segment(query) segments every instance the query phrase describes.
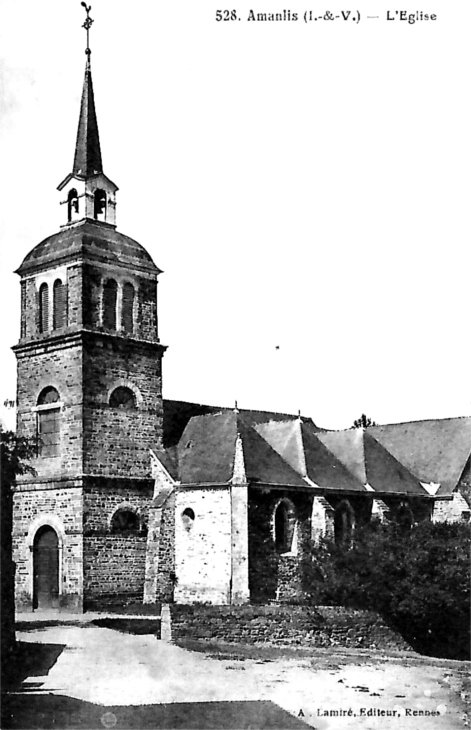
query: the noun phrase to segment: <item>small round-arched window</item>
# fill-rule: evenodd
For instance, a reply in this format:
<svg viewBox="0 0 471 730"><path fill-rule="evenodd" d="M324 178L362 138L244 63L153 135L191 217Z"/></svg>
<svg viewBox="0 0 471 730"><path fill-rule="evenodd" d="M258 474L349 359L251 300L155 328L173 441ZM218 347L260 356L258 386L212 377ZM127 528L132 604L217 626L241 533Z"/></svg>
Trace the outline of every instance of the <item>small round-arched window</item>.
<svg viewBox="0 0 471 730"><path fill-rule="evenodd" d="M134 512L128 509L118 509L112 517L111 526L112 533L131 532L138 533L140 528L138 515Z"/></svg>
<svg viewBox="0 0 471 730"><path fill-rule="evenodd" d="M136 409L136 398L134 392L129 388L123 386L119 386L110 394L109 404L111 407L125 409Z"/></svg>
<svg viewBox="0 0 471 730"><path fill-rule="evenodd" d="M190 530L194 524L195 516L193 509L189 508L187 508L183 511L182 516L182 521L183 525L186 530Z"/></svg>
<svg viewBox="0 0 471 730"><path fill-rule="evenodd" d="M42 390L38 398L37 405L43 405L55 403L59 401L59 394L57 390L52 386L48 386Z"/></svg>

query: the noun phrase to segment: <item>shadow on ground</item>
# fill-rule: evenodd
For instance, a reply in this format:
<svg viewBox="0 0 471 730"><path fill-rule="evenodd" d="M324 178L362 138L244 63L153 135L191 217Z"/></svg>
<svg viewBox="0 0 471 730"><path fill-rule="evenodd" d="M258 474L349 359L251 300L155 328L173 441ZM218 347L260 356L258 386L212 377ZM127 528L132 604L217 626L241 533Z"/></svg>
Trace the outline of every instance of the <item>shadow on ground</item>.
<svg viewBox="0 0 471 730"><path fill-rule="evenodd" d="M91 623L97 627L113 629L124 633L128 633L136 635L144 635L153 634L158 638L160 638L160 618L151 618L147 619L135 618L105 618L101 619L94 619Z"/></svg>
<svg viewBox="0 0 471 730"><path fill-rule="evenodd" d="M2 728L20 730L58 728L66 730L74 728L85 730L101 730L105 728L151 730L155 728L171 728L176 730L182 728L187 730L216 728L245 730L251 728L268 729L275 728L286 730L306 728L305 724L269 701L180 703L152 705L106 707L64 696L48 694L27 694L6 694L2 699Z"/></svg>
<svg viewBox="0 0 471 730"><path fill-rule="evenodd" d="M63 644L51 644L27 642L17 642L14 652L7 666L2 667L2 692L9 690L22 691L21 684L25 678L30 677L44 676L48 674L50 670L54 665L65 647Z"/></svg>

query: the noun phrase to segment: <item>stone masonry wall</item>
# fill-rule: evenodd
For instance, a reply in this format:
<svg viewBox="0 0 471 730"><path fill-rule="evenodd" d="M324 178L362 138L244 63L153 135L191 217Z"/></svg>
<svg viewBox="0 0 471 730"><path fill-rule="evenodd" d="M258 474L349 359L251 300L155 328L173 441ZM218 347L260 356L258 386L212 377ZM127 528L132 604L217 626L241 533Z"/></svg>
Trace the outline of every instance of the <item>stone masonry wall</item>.
<svg viewBox="0 0 471 730"><path fill-rule="evenodd" d="M82 557L83 553L82 516L83 495L80 487L62 488L60 482L38 485L25 491L25 487L16 490L14 496L13 523L13 558L16 564L16 603L18 609L32 608L33 590L33 555L32 548L37 530L44 525L49 525L58 533L60 549L59 589L61 607L82 608L83 583Z"/></svg>
<svg viewBox="0 0 471 730"><path fill-rule="evenodd" d="M177 581L175 589L175 600L182 603L201 602L223 604L228 602L231 588L231 503L229 487L209 488L182 489L176 496L175 515L175 570ZM195 516L193 523L186 521L183 514L185 509L193 509Z"/></svg>
<svg viewBox="0 0 471 730"><path fill-rule="evenodd" d="M146 477L151 475L151 462L149 449L161 445L162 423L161 372L160 350L158 345L143 344L125 339L103 335L88 335L84 349L84 470L86 474L128 477ZM109 395L114 388L123 385L135 391L137 404L135 410L122 407L115 408L109 405Z"/></svg>
<svg viewBox="0 0 471 730"><path fill-rule="evenodd" d="M461 493L455 492L450 499L445 500L443 499L434 501L433 518L433 522L452 522L469 521L471 509L469 505Z"/></svg>
<svg viewBox="0 0 471 730"><path fill-rule="evenodd" d="M144 587L146 540L146 536L140 535L109 535L105 536L95 535L86 535L84 539L84 609L101 609L111 605L122 605L127 602L134 601L142 602Z"/></svg>
<svg viewBox="0 0 471 730"><path fill-rule="evenodd" d="M35 410L41 391L49 385L57 389L62 406L60 412L60 447L58 456L45 458L41 456L34 460L35 479L30 476L20 477L18 481L37 481L43 478L60 478L66 476L76 476L82 473L82 433L81 429L82 407L82 355L80 345L67 342L60 342L54 341L41 344L25 353L18 353L17 416L18 435L36 439L37 434L37 414Z"/></svg>
<svg viewBox="0 0 471 730"><path fill-rule="evenodd" d="M175 581L175 503L174 482L159 460L152 453L151 467L154 484L153 498L149 509L144 598L144 603L154 603L158 600L172 601Z"/></svg>
<svg viewBox="0 0 471 730"><path fill-rule="evenodd" d="M150 480L133 481L122 479L112 479L101 478L97 479L87 479L84 490L84 530L85 534L97 533L102 534L108 534L112 518L117 509L121 507L128 507L138 515L141 526L147 526L149 506L152 498L153 486Z"/></svg>
<svg viewBox="0 0 471 730"><path fill-rule="evenodd" d="M174 640L185 639L197 639L233 643L333 648L337 647L402 651L411 651L409 645L384 622L376 613L336 607L286 607L273 605L269 606L230 606L224 607L175 605L171 607L172 619L172 636Z"/></svg>
<svg viewBox="0 0 471 730"><path fill-rule="evenodd" d="M174 594L176 572L175 563L175 493L172 493L163 508L161 514L161 521L160 536L158 552L157 600L173 600Z"/></svg>
<svg viewBox="0 0 471 730"><path fill-rule="evenodd" d="M55 336L69 332L82 325L82 266L78 262L70 265L46 266L34 276L30 276L22 280L22 296L21 303L22 307L21 316L21 338L22 342L34 340L41 341L51 336ZM56 279L60 279L67 292L66 299L66 316L64 326L59 329L53 330L53 284ZM49 293L49 316L50 326L47 332L41 333L39 319L39 289L42 283L47 284Z"/></svg>
<svg viewBox="0 0 471 730"><path fill-rule="evenodd" d="M134 484L123 480L101 479L84 487L84 600L86 608L97 608L112 603L118 604L131 600L142 600L144 587L148 513L154 487L150 481ZM112 517L119 508L133 512L138 515L139 524L137 530L114 534L111 529Z"/></svg>

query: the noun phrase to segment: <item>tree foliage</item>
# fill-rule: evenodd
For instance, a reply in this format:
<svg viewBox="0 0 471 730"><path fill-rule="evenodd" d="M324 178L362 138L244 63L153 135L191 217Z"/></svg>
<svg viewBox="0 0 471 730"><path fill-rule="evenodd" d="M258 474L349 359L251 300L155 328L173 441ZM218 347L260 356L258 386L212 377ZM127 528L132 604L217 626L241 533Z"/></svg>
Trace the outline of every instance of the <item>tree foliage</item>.
<svg viewBox="0 0 471 730"><path fill-rule="evenodd" d="M348 551L326 540L313 549L308 585L311 596L317 604L333 604L375 610L400 632L413 648L422 653L458 659L469 658L470 620L470 564L469 560L470 534L468 526L461 523L421 523L410 529L394 524L375 523L356 529L353 547Z"/></svg>
<svg viewBox="0 0 471 730"><path fill-rule="evenodd" d="M0 474L1 500L1 591L2 598L1 615L2 681L2 685L8 675L12 658L15 648L14 613L14 582L15 568L12 558L12 530L13 520L12 516L13 500L12 488L17 474L34 473L34 469L28 462L35 454L35 443L28 439L17 435L10 431L0 431L0 458L1 470Z"/></svg>
<svg viewBox="0 0 471 730"><path fill-rule="evenodd" d="M34 473L33 467L27 462L36 456L36 445L34 440L25 437L17 436L13 431L2 431L0 434L0 448L1 478L2 484L6 484L11 487L16 476L28 473Z"/></svg>
<svg viewBox="0 0 471 730"><path fill-rule="evenodd" d="M377 423L369 417L364 414L361 414L360 418L354 420L353 424L351 428L353 429L362 428L366 428L377 425Z"/></svg>

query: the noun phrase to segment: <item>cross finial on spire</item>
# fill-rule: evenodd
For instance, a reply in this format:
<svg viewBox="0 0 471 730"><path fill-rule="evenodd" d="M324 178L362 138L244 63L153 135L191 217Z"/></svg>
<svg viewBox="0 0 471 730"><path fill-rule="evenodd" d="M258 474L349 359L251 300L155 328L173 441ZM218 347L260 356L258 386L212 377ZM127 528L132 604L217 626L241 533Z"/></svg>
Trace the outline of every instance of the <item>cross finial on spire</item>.
<svg viewBox="0 0 471 730"><path fill-rule="evenodd" d="M87 6L85 2L81 2L81 5L85 8L87 15L86 19L82 27L86 29L87 37L87 47L85 51L89 61L90 60L91 50L89 46L89 34L90 28L93 22L95 21L91 18L89 14L92 6Z"/></svg>

